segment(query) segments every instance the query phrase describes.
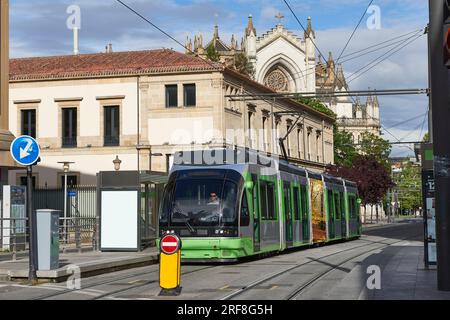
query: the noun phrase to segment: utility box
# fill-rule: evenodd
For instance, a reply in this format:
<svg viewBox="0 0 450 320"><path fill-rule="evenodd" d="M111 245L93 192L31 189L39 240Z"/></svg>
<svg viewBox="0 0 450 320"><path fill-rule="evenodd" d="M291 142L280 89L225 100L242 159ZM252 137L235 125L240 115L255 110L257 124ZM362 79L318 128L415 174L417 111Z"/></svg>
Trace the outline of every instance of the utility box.
<svg viewBox="0 0 450 320"><path fill-rule="evenodd" d="M59 268L59 225L60 211L47 209L43 209L39 210L36 210L37 232L37 244L38 270L53 270Z"/></svg>

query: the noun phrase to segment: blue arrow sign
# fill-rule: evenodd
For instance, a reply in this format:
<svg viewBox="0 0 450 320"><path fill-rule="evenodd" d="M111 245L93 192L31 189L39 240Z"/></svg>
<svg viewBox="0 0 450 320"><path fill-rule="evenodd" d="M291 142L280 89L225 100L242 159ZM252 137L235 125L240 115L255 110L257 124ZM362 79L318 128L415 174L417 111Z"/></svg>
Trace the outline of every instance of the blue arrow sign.
<svg viewBox="0 0 450 320"><path fill-rule="evenodd" d="M39 159L40 155L40 149L38 144L36 140L29 136L20 136L13 141L10 148L11 155L16 162L24 166L32 165Z"/></svg>

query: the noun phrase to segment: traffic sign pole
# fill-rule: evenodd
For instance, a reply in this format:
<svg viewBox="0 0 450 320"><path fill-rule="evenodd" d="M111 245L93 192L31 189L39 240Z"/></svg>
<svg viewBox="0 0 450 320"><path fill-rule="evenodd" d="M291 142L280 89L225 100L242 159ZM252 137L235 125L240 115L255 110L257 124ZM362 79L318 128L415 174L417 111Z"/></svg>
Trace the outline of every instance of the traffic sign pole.
<svg viewBox="0 0 450 320"><path fill-rule="evenodd" d="M33 215L32 204L32 167L30 164L27 168L27 213L29 224L29 280L32 285L35 285L37 282L37 274L36 270L37 260L37 245L35 227L36 225L35 220L35 216Z"/></svg>
<svg viewBox="0 0 450 320"><path fill-rule="evenodd" d="M160 286L162 289L159 295L162 296L176 296L180 295L181 291L180 283L181 277L181 241L176 235L170 234L163 237L160 242Z"/></svg>
<svg viewBox="0 0 450 320"><path fill-rule="evenodd" d="M33 138L29 136L20 136L11 143L10 152L13 159L19 164L27 167L27 211L28 223L29 245L29 280L33 286L37 281L37 273L36 268L38 263L37 256L37 247L36 224L36 218L33 213L32 190L33 192L32 179L32 166L39 162L40 154L40 150L38 142Z"/></svg>

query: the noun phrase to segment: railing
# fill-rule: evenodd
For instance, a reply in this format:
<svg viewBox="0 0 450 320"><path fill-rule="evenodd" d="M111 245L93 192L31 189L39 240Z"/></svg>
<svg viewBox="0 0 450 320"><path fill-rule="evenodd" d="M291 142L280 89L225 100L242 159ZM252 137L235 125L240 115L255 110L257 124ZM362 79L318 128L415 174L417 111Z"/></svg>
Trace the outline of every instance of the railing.
<svg viewBox="0 0 450 320"><path fill-rule="evenodd" d="M77 137L63 137L62 140L62 147L65 148L76 148L77 146Z"/></svg>
<svg viewBox="0 0 450 320"><path fill-rule="evenodd" d="M120 140L119 136L110 136L106 135L108 136L104 136L104 146L119 146L120 144Z"/></svg>
<svg viewBox="0 0 450 320"><path fill-rule="evenodd" d="M0 241L0 252L6 252L12 254L12 260L15 261L17 257L18 252L27 250L29 248L28 227L27 218L1 218L0 221L1 234Z"/></svg>
<svg viewBox="0 0 450 320"><path fill-rule="evenodd" d="M71 217L67 218L61 217L59 227L60 244L63 250L74 248L80 250L87 247L91 248L96 248L97 246L96 241L97 237L97 219L95 218Z"/></svg>

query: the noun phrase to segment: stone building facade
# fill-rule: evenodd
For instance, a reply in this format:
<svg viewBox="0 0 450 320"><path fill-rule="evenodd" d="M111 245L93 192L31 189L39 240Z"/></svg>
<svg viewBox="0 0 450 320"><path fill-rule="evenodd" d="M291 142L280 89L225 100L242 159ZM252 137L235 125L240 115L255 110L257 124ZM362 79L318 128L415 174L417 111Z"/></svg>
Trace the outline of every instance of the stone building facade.
<svg viewBox="0 0 450 320"><path fill-rule="evenodd" d="M307 19L306 32L300 37L287 29L282 22L283 16L279 13L275 18L279 21L274 28L258 36L252 16L249 17L239 45L238 39L233 35L229 44L221 38L217 24L214 29L213 38L208 42L204 42L202 33L195 35L193 42L189 36L186 43L187 53L193 52L206 58L206 49L212 45L220 56L221 62L231 65L237 54L244 54L255 70L254 80L267 86L280 93L323 93L346 92L350 89L346 81L342 64L337 65L330 51L328 61L323 61L323 57L316 57L316 35L313 29L311 17ZM320 100L337 115L339 128L352 133L355 143L359 142L363 133L367 131L379 136L381 127L380 122L380 114L378 98L374 95L364 103L357 99L352 99L348 97L334 98L324 98Z"/></svg>
<svg viewBox="0 0 450 320"><path fill-rule="evenodd" d="M15 135L28 134L36 137L42 149L41 163L34 170L36 186L61 187L63 173L61 161L71 161L69 179L72 184L90 185L96 184L96 172L114 170L113 160L117 157L122 161L120 170L149 170L165 172L170 168L174 151L239 146L279 154L276 140L292 128L287 142L290 161L317 171L322 171L326 165L333 162L333 135L331 118L306 106L290 100L272 102L231 101L225 95L273 93L271 89L221 64L210 63L200 58L169 50L152 50L148 51L125 52L17 59L11 59L10 65L9 127ZM25 170L14 170L9 172L9 183L14 184L23 184ZM297 114L302 114L301 122L295 123ZM277 117L279 111L286 112Z"/></svg>

